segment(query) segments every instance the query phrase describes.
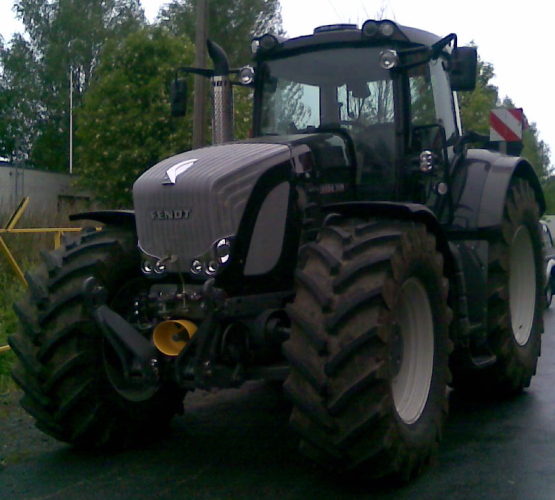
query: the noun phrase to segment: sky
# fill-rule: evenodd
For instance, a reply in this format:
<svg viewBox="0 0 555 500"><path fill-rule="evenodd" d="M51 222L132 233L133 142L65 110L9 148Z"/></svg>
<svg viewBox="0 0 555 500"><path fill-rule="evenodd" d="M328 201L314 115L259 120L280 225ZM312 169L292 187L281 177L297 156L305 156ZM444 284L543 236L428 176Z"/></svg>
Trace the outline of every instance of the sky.
<svg viewBox="0 0 555 500"><path fill-rule="evenodd" d="M550 146L553 164L555 162L555 106L549 98L554 70L548 66L552 58L550 34L553 27L552 17L555 10L550 2L543 0L527 0L525 4L503 0L465 0L461 2L437 0L280 0L284 27L290 37L311 33L315 26L340 23L356 23L360 26L366 19L373 18L391 19L406 26L416 27L443 36L453 32L457 34L459 46L473 42L477 45L481 59L493 64L496 76L493 82L499 89L501 98L509 96L517 107L523 108L528 121L536 123L540 138ZM16 20L11 8L13 0L0 0L0 33L7 42L14 32L22 31L21 24ZM154 20L159 9L168 0L141 0L148 20ZM210 34L216 42L217 34Z"/></svg>

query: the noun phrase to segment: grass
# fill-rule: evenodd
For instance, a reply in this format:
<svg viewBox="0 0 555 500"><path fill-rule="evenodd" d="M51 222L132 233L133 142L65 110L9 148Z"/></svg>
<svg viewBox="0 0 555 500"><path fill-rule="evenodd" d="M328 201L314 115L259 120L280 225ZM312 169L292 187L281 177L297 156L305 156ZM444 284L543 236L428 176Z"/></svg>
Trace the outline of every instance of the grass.
<svg viewBox="0 0 555 500"><path fill-rule="evenodd" d="M18 325L18 321L13 309L13 303L23 296L25 289L16 276L14 271L9 264L4 254L0 253L0 301L0 346L7 345L8 336L16 332ZM5 242L23 271L29 271L39 263L39 253L41 249L51 250L55 244L53 234L40 233L38 234L7 234L3 235ZM67 216L53 213L31 214L25 213L17 225L18 228L31 227L68 227ZM0 353L0 394L10 390L14 385L9 375L12 366L15 361L15 355L10 351ZM0 208L0 227L4 227L11 213Z"/></svg>
<svg viewBox="0 0 555 500"><path fill-rule="evenodd" d="M12 304L21 297L24 292L24 287L15 277L11 269L7 270L7 265L0 265L0 289L3 291L0 295L0 346L6 345L8 336L16 331L17 327L17 318L12 308ZM9 376L12 364L15 360L15 355L10 351L0 353L0 394L5 392L13 385Z"/></svg>

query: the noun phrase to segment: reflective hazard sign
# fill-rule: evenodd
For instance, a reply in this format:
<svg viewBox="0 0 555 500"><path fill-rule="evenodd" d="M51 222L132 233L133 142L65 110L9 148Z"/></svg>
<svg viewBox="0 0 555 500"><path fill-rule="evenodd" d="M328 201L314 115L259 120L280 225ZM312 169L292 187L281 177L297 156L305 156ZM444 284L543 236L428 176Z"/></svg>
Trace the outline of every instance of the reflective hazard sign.
<svg viewBox="0 0 555 500"><path fill-rule="evenodd" d="M524 118L523 110L520 108L511 109L501 108L490 111L490 141L505 141L509 142L514 141L522 141Z"/></svg>

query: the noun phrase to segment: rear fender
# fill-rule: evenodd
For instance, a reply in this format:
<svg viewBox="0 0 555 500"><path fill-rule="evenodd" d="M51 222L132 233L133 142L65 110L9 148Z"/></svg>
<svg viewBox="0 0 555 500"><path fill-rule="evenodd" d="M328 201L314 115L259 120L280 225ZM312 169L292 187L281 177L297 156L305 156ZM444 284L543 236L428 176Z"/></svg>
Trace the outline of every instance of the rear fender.
<svg viewBox="0 0 555 500"><path fill-rule="evenodd" d="M512 178L517 177L526 179L534 190L539 204L541 214L545 213L545 201L539 181L530 163L522 158L508 156L485 150L471 150L466 158L453 174L454 215L452 229L457 230L468 230L472 231L499 228L501 223L508 189Z"/></svg>
<svg viewBox="0 0 555 500"><path fill-rule="evenodd" d="M467 157L452 171L452 193L454 205L454 215L452 224L445 229L460 270L458 292L459 297L457 314L459 326L459 339L465 344L470 336L486 339L487 331L487 287L489 255L489 244L500 232L509 187L513 177L527 180L535 193L541 213L545 212L545 201L539 181L530 163L522 158L509 156L486 150L469 150Z"/></svg>

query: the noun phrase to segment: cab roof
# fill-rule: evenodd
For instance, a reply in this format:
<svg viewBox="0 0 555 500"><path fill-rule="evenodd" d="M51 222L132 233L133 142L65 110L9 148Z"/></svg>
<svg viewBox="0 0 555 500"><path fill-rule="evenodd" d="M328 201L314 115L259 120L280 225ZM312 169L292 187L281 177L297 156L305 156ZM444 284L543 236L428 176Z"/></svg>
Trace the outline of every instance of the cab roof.
<svg viewBox="0 0 555 500"><path fill-rule="evenodd" d="M312 34L291 38L287 38L271 34L267 34L253 40L253 52L255 52L255 59L263 59L274 56L282 52L299 51L326 46L357 45L383 45L395 43L407 46L431 46L436 42L440 40L439 36L420 29L403 26L389 20L368 20L360 28L353 24L340 24L317 27Z"/></svg>

